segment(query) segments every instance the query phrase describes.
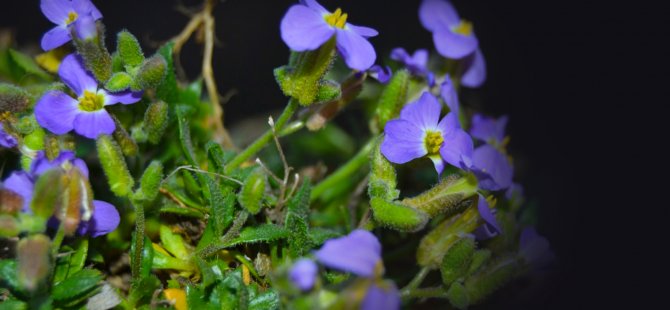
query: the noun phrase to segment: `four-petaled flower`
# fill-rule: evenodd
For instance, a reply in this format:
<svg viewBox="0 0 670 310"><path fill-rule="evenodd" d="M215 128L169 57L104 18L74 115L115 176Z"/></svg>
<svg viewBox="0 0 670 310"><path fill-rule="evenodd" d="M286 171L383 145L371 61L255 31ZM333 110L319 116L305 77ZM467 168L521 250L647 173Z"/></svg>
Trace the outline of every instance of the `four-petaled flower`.
<svg viewBox="0 0 670 310"><path fill-rule="evenodd" d="M281 21L280 27L282 40L293 50L299 52L315 50L335 35L337 49L344 59L345 63L352 69L362 71L371 67L376 59L376 53L372 45L368 42L367 38L376 36L378 32L371 28L353 25L347 22L348 15L338 8L335 12L330 12L314 0L301 0L299 4L291 6Z"/></svg>
<svg viewBox="0 0 670 310"><path fill-rule="evenodd" d="M111 134L115 129L115 124L109 113L105 110L105 106L118 103L127 104L135 103L141 99L142 92L132 92L128 91L116 93L111 93L98 87L98 83L90 72L86 71L80 56L72 54L65 57L60 65L58 73L62 81L76 94L77 98L73 98L61 91L55 90L47 92L37 103L35 107L35 116L38 123L43 127L55 134L64 134L72 130L85 137L94 139L103 134Z"/></svg>
<svg viewBox="0 0 670 310"><path fill-rule="evenodd" d="M433 86L435 81L434 80L434 74L427 69L429 55L427 49L418 49L410 56L408 52L404 48L395 48L391 51L390 58L399 62L403 64L403 65L412 75L426 78L429 86Z"/></svg>
<svg viewBox="0 0 670 310"><path fill-rule="evenodd" d="M419 15L422 25L428 30L432 32L435 46L438 52L443 56L450 59L462 59L464 64L464 70L461 79L461 85L468 87L479 87L486 80L486 66L485 61L471 23L460 18L456 10L449 1L441 0L423 0L419 9Z"/></svg>
<svg viewBox="0 0 670 310"><path fill-rule="evenodd" d="M52 22L57 25L43 35L41 42L41 46L43 50L47 51L63 45L71 40L71 33L69 28L71 25L77 28L77 32L87 36L91 29L91 22L102 18L102 14L90 0L41 0L40 5L43 14Z"/></svg>
<svg viewBox="0 0 670 310"><path fill-rule="evenodd" d="M438 175L443 171L445 162L462 169L470 168L473 149L473 143L471 137L461 129L455 113L449 113L440 121L441 105L435 97L428 92L424 92L419 99L406 105L402 110L399 118L387 122L384 130L385 136L381 146L381 152L391 162L401 164L408 162L414 159L426 156L432 160Z"/></svg>
<svg viewBox="0 0 670 310"><path fill-rule="evenodd" d="M89 178L89 171L84 161L75 157L74 153L70 151L61 151L58 157L51 161L46 158L43 151L37 153L37 157L31 162L30 172L20 171L12 172L8 178L3 182L4 188L18 194L22 199L23 204L22 208L22 212L27 213L31 213L30 204L32 200L35 183L39 177L48 170L60 168L67 169L71 169L68 167L77 167L84 177ZM120 221L120 217L118 212L114 206L106 202L97 200L93 200L93 205L94 209L90 219L87 221L81 221L77 230L77 234L88 234L95 237L109 233L116 229Z"/></svg>

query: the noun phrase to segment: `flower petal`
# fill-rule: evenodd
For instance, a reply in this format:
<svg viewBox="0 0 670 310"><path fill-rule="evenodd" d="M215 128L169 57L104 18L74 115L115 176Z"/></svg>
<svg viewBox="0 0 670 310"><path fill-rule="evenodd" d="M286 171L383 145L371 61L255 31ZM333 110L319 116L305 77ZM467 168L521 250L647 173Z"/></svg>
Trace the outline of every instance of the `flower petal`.
<svg viewBox="0 0 670 310"><path fill-rule="evenodd" d="M447 105L449 107L450 111L454 113L454 115L458 116L460 112L460 105L457 92L449 75L446 75L444 80L441 86L441 96Z"/></svg>
<svg viewBox="0 0 670 310"><path fill-rule="evenodd" d="M314 10L303 5L295 5L290 7L286 14L281 21L280 27L282 40L288 45L291 50L300 51L315 50L331 38L335 33L335 29L327 24L322 15Z"/></svg>
<svg viewBox="0 0 670 310"><path fill-rule="evenodd" d="M380 147L381 153L390 161L397 164L403 164L417 158L423 157L427 152L423 139L425 133L415 125L406 120L400 119L395 119L387 122L384 129L385 135Z"/></svg>
<svg viewBox="0 0 670 310"><path fill-rule="evenodd" d="M368 277L373 276L376 268L381 261L381 245L376 237L371 233L364 230L358 229L353 231L349 235L342 237L328 240L315 254L317 260L326 266L332 268L347 272L350 272L363 277Z"/></svg>
<svg viewBox="0 0 670 310"><path fill-rule="evenodd" d="M41 47L44 51L48 51L56 48L70 41L71 39L69 31L65 27L61 26L56 26L44 34L42 38L40 43Z"/></svg>
<svg viewBox="0 0 670 310"><path fill-rule="evenodd" d="M133 92L129 90L124 92L112 93L104 90L105 99L104 106L116 104L116 103L129 104L135 103L142 99L143 91Z"/></svg>
<svg viewBox="0 0 670 310"><path fill-rule="evenodd" d="M330 12L326 9L316 1L314 0L300 0L300 3L321 14L326 14Z"/></svg>
<svg viewBox="0 0 670 310"><path fill-rule="evenodd" d="M509 118L505 115L497 119L479 114L475 114L472 119L472 123L470 131L472 136L484 142L496 144L501 144L505 136L505 128Z"/></svg>
<svg viewBox="0 0 670 310"><path fill-rule="evenodd" d="M348 67L355 70L363 71L371 67L374 63L376 59L376 53L373 47L368 40L354 31L345 29L337 29L337 34L336 43L338 51L339 51Z"/></svg>
<svg viewBox="0 0 670 310"><path fill-rule="evenodd" d="M392 49L392 50L389 57L393 60L406 64L410 59L411 58L407 51L403 48L400 47Z"/></svg>
<svg viewBox="0 0 670 310"><path fill-rule="evenodd" d="M16 171L11 173L7 179L3 183L3 187L14 192L19 195L23 198L23 203L22 212L30 212L30 205L33 193L34 184L29 174L23 171Z"/></svg>
<svg viewBox="0 0 670 310"><path fill-rule="evenodd" d="M49 91L35 104L35 116L38 123L41 126L58 135L67 133L73 129L73 123L76 115L80 113L77 101L61 91Z"/></svg>
<svg viewBox="0 0 670 310"><path fill-rule="evenodd" d="M106 202L97 200L93 200L94 210L92 217L88 222L82 222L78 232L83 234L83 233L91 235L92 237L96 237L107 234L115 230L118 226L120 222L120 217L119 213L114 206Z"/></svg>
<svg viewBox="0 0 670 310"><path fill-rule="evenodd" d="M369 75L373 78L377 80L381 83L384 84L388 83L392 76L392 72L390 67L388 66L383 67L379 65L373 65L368 71Z"/></svg>
<svg viewBox="0 0 670 310"><path fill-rule="evenodd" d="M554 261L555 255L551 249L548 240L544 237L538 234L536 230L532 227L528 227L523 229L520 235L519 248L519 254L528 264L532 265L535 269L539 269L548 265Z"/></svg>
<svg viewBox="0 0 670 310"><path fill-rule="evenodd" d="M74 23L75 30L77 35L79 39L83 39L83 40L92 38L97 35L97 26L95 20L89 15L83 16L77 19Z"/></svg>
<svg viewBox="0 0 670 310"><path fill-rule="evenodd" d="M486 67L486 63L483 55L480 49L477 49L474 54L466 58L466 69L461 78L461 85L465 87L474 88L481 86L485 82L487 74Z"/></svg>
<svg viewBox="0 0 670 310"><path fill-rule="evenodd" d="M444 135L444 142L440 150L440 154L444 160L451 165L463 169L469 169L471 164L471 160L473 153L473 142L470 136L466 132L459 128L457 128Z"/></svg>
<svg viewBox="0 0 670 310"><path fill-rule="evenodd" d="M490 208L488 202L485 197L479 194L478 204L477 206L479 214L481 218L484 222L483 228L489 238L499 234L503 231L502 230L499 225L496 218Z"/></svg>
<svg viewBox="0 0 670 310"><path fill-rule="evenodd" d="M430 158L433 163L435 168L438 175L439 176L443 172L445 164L443 163L445 163L441 156L439 155L432 155L428 157Z"/></svg>
<svg viewBox="0 0 670 310"><path fill-rule="evenodd" d="M115 123L107 111L103 109L95 112L82 112L74 119L74 129L78 134L91 139L96 139L99 135L104 134L111 135L115 129Z"/></svg>
<svg viewBox="0 0 670 310"><path fill-rule="evenodd" d="M82 174L88 178L89 174L88 168L83 160L76 158L74 152L70 151L61 151L55 159L51 161L45 155L44 151L39 151L36 156L33 160L30 167L30 174L35 177L39 176L48 170L61 166L65 161L69 162L78 168L82 173Z"/></svg>
<svg viewBox="0 0 670 310"><path fill-rule="evenodd" d="M4 124L0 123L0 147L8 148L12 148L16 146L18 142L17 139L13 136L4 131L3 125Z"/></svg>
<svg viewBox="0 0 670 310"><path fill-rule="evenodd" d="M318 267L315 262L310 259L302 258L295 263L291 268L289 272L289 278L292 283L302 291L307 291L311 289L314 285L316 278Z"/></svg>
<svg viewBox="0 0 670 310"><path fill-rule="evenodd" d="M508 188L512 184L513 167L505 155L489 144L485 144L474 150L472 158L473 164L472 170L479 180L479 187L486 190L496 191Z"/></svg>
<svg viewBox="0 0 670 310"><path fill-rule="evenodd" d="M474 34L468 36L455 33L447 28L442 28L433 32L433 38L435 46L438 52L443 56L450 59L460 59L474 53L478 46L478 40Z"/></svg>
<svg viewBox="0 0 670 310"><path fill-rule="evenodd" d="M90 15L95 20L102 18L102 14L93 3L89 0L72 0L72 5L74 9L79 15L80 17Z"/></svg>
<svg viewBox="0 0 670 310"><path fill-rule="evenodd" d="M438 123L441 111L441 105L438 101L437 98L428 92L424 92L419 99L406 105L401 111L400 118L409 121L422 130L438 130Z"/></svg>
<svg viewBox="0 0 670 310"><path fill-rule="evenodd" d="M74 54L70 54L63 59L58 71L59 76L63 82L75 92L77 96L81 96L85 90L96 91L98 86L97 82L91 73L87 71L80 56Z"/></svg>
<svg viewBox="0 0 670 310"><path fill-rule="evenodd" d="M361 310L375 310L379 309L390 310L395 310L400 309L401 300L398 289L395 285L391 283L387 289L382 288L373 283L368 289L364 298L361 304Z"/></svg>
<svg viewBox="0 0 670 310"><path fill-rule="evenodd" d="M456 10L450 2L441 0L423 0L419 9L419 17L422 24L428 31L434 31L439 28L451 26L460 22L460 18Z"/></svg>
<svg viewBox="0 0 670 310"><path fill-rule="evenodd" d="M40 7L42 12L49 20L55 24L60 25L65 25L68 18L69 12L73 10L72 2L67 0L40 0Z"/></svg>
<svg viewBox="0 0 670 310"><path fill-rule="evenodd" d="M374 37L378 35L378 31L372 28L363 26L359 26L348 23L347 22L345 28L349 29L353 31L361 36L365 38Z"/></svg>

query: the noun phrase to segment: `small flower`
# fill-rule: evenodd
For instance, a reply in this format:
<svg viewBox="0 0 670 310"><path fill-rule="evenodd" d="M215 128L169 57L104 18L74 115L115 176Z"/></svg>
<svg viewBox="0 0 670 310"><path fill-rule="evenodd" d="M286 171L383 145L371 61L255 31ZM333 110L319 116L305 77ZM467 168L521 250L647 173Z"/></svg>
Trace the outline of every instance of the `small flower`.
<svg viewBox="0 0 670 310"><path fill-rule="evenodd" d="M47 92L37 103L35 107L35 116L38 123L43 127L55 134L64 134L72 130L85 137L94 139L103 134L111 134L115 129L114 121L104 107L110 105L118 103L127 104L135 103L141 99L142 92L132 92L128 91L116 93L111 93L103 89L99 89L97 81L84 67L81 58L71 53L63 59L58 72L61 79L76 95L76 99L61 91L56 90Z"/></svg>
<svg viewBox="0 0 670 310"><path fill-rule="evenodd" d="M544 237L538 234L536 230L532 227L527 227L520 233L519 252L520 257L524 259L524 261L535 269L540 269L552 263L556 259L555 255L551 249L548 240Z"/></svg>
<svg viewBox="0 0 670 310"><path fill-rule="evenodd" d="M478 47L478 40L474 33L473 28L471 23L460 18L456 10L449 1L439 0L424 0L421 4L419 10L420 21L425 28L433 33L433 37L435 45L439 53L447 58L454 59L461 59L475 52Z"/></svg>
<svg viewBox="0 0 670 310"><path fill-rule="evenodd" d="M0 123L0 147L8 148L12 148L16 146L17 146L18 142L16 138L5 131L3 127L3 123L1 121Z"/></svg>
<svg viewBox="0 0 670 310"><path fill-rule="evenodd" d="M481 115L482 114L475 114L472 119L472 123L470 133L474 139L478 139L494 146L504 146L505 142L505 130L508 120L508 116L503 116L498 119Z"/></svg>
<svg viewBox="0 0 670 310"><path fill-rule="evenodd" d="M475 149L472 156L472 163L471 170L477 177L479 181L479 187L486 190L496 191L506 189L512 184L513 168L508 157L496 148L488 144L485 144Z"/></svg>
<svg viewBox="0 0 670 310"><path fill-rule="evenodd" d="M352 69L362 71L371 67L375 62L376 54L372 45L366 39L375 36L379 33L371 28L353 25L347 22L348 15L338 8L335 12L330 12L314 0L301 0L300 3L289 8L280 25L282 40L293 50L299 52L314 50L336 35L336 45L346 64Z"/></svg>
<svg viewBox="0 0 670 310"><path fill-rule="evenodd" d="M473 150L473 142L469 135L461 129L455 114L451 112L438 122L441 110L441 106L436 97L425 91L418 100L405 106L400 113L400 118L389 121L385 126L385 136L381 146L381 152L392 163L402 164L421 157L426 156L432 160L439 175L443 171L445 162L462 169L467 169L471 164L471 158Z"/></svg>
<svg viewBox="0 0 670 310"><path fill-rule="evenodd" d="M491 238L501 233L502 231L496 219L494 214L491 209L488 202L485 197L480 194L479 193L477 209L481 218L485 223L473 232L478 240L483 240Z"/></svg>
<svg viewBox="0 0 670 310"><path fill-rule="evenodd" d="M369 76L377 80L381 83L384 84L388 83L392 76L392 72L390 67L387 66L383 67L379 65L375 65L371 67L368 71Z"/></svg>
<svg viewBox="0 0 670 310"><path fill-rule="evenodd" d="M289 278L292 283L302 291L307 291L311 289L314 285L316 278L318 268L316 264L313 260L304 258L297 261L291 268L289 272Z"/></svg>
<svg viewBox="0 0 670 310"><path fill-rule="evenodd" d="M364 298L361 304L361 309L366 310L389 309L400 309L401 300L399 292L396 286L391 282L385 282L385 287L381 287L373 283L368 289Z"/></svg>
<svg viewBox="0 0 670 310"><path fill-rule="evenodd" d="M461 77L461 85L465 87L472 88L476 88L481 86L485 82L487 75L486 67L486 63L483 55L479 47L474 54L467 56L464 60L464 67L465 69L463 74Z"/></svg>
<svg viewBox="0 0 670 310"><path fill-rule="evenodd" d="M22 212L27 213L31 213L30 205L33 195L34 186L39 176L50 169L61 168L65 169L73 166L78 168L84 177L88 178L88 169L85 163L80 159L76 158L72 152L68 151L61 151L58 157L52 161L48 160L43 152L38 152L37 157L33 160L29 173L22 171L14 171L3 183L4 188L9 190L19 195L23 200ZM87 234L95 237L110 233L115 230L121 220L118 212L114 206L106 202L97 200L93 200L94 211L89 221L81 221L77 230L79 234ZM48 221L52 224L58 223L53 220Z"/></svg>
<svg viewBox="0 0 670 310"><path fill-rule="evenodd" d="M425 49L418 49L410 56L407 51L403 48L395 48L391 51L390 58L399 62L403 64L403 65L412 75L426 78L430 86L434 85L434 77L433 73L429 71L427 67L428 63L428 51Z"/></svg>
<svg viewBox="0 0 670 310"><path fill-rule="evenodd" d="M41 0L40 7L44 15L52 22L57 25L43 35L41 42L41 46L43 50L47 51L60 46L70 41L71 37L69 27L71 25L77 27L77 32L80 32L79 26L80 21L85 19L85 17L90 17L94 21L102 18L102 14L90 0ZM90 24L89 20L85 23Z"/></svg>
<svg viewBox="0 0 670 310"><path fill-rule="evenodd" d="M347 272L350 272L362 277L373 277L376 273L380 273L378 267L383 270L381 256L381 245L376 237L371 233L364 230L358 229L353 231L348 235L343 237L327 240L323 246L315 253L317 260L325 266Z"/></svg>

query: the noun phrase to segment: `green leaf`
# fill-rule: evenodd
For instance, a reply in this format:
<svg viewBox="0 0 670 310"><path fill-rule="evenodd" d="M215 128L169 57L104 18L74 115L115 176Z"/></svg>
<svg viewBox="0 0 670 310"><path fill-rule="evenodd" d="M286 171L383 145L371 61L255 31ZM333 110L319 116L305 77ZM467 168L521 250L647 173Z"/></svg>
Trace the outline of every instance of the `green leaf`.
<svg viewBox="0 0 670 310"><path fill-rule="evenodd" d="M214 180L209 176L206 176L211 195L210 199L211 217L209 221L213 223L213 225L215 236L221 236L226 228L234 221L235 201L236 196L233 193L229 188L219 186L219 183Z"/></svg>
<svg viewBox="0 0 670 310"><path fill-rule="evenodd" d="M153 262L154 252L151 241L149 237L145 236L143 244L143 249L141 257L141 261L139 262L140 266L140 276L144 277L148 276L151 272ZM129 253L135 253L135 233L133 232L131 239L131 245ZM134 259L132 254L131 257L131 266L135 265Z"/></svg>
<svg viewBox="0 0 670 310"><path fill-rule="evenodd" d="M166 61L167 65L167 72L165 77L161 83L158 86L156 90L156 96L170 105L174 107L174 106L178 101L178 88L175 75L174 68L174 64L172 54L174 42L168 42L159 49L157 53L163 56Z"/></svg>
<svg viewBox="0 0 670 310"><path fill-rule="evenodd" d="M198 167L194 150L191 138L190 131L189 123L185 114L181 109L176 109L177 120L178 124L179 134L182 150L189 164L194 167Z"/></svg>
<svg viewBox="0 0 670 310"><path fill-rule="evenodd" d="M262 207L262 200L265 192L267 180L266 174L261 169L257 169L247 177L238 194L237 198L241 206L254 215L259 213Z"/></svg>
<svg viewBox="0 0 670 310"><path fill-rule="evenodd" d="M323 244L326 240L342 236L342 233L339 232L332 229L318 227L314 227L310 229L310 233L312 240L313 246L319 246Z"/></svg>
<svg viewBox="0 0 670 310"><path fill-rule="evenodd" d="M443 258L440 270L445 287L449 286L456 281L460 279L468 272L473 256L475 249L475 242L473 238L469 237L463 237L451 246Z"/></svg>
<svg viewBox="0 0 670 310"><path fill-rule="evenodd" d="M290 231L290 238L288 239L290 255L295 258L303 255L312 248L313 244L309 232L309 223L308 219L309 207L309 202L311 191L311 186L308 178L303 183L298 191L291 199L287 205L287 210L285 222L285 228Z"/></svg>
<svg viewBox="0 0 670 310"><path fill-rule="evenodd" d="M25 75L32 75L36 76L41 79L46 80L50 80L51 76L37 65L32 58L20 52L13 49L8 49L8 55L10 60L13 65L13 73L14 77L18 80L23 79Z"/></svg>
<svg viewBox="0 0 670 310"><path fill-rule="evenodd" d="M159 213L168 213L188 217L200 219L204 219L204 214L197 210L190 208L186 208L179 206L174 203L168 202L160 207Z"/></svg>
<svg viewBox="0 0 670 310"><path fill-rule="evenodd" d="M240 244L263 242L269 242L280 239L287 238L289 235L289 231L282 227L272 224L262 224L257 226L251 227L247 227L242 230L237 238L232 241L229 245L232 246Z"/></svg>
<svg viewBox="0 0 670 310"><path fill-rule="evenodd" d="M51 295L56 302L66 302L70 303L75 302L77 298L85 295L97 287L99 282L102 280L103 276L99 271L92 269L83 269L74 274L63 281L55 285Z"/></svg>
<svg viewBox="0 0 670 310"><path fill-rule="evenodd" d="M83 269L88 253L88 248L89 242L87 238L80 238L71 247L65 246L61 249L61 253L57 261L54 278L53 282L57 283L63 281L69 276ZM67 253L67 255L63 254Z"/></svg>
<svg viewBox="0 0 670 310"><path fill-rule="evenodd" d="M5 259L0 261L0 287L4 288L8 288L12 293L16 294L21 292L20 285L18 281L17 270L17 262L14 260Z"/></svg>
<svg viewBox="0 0 670 310"><path fill-rule="evenodd" d="M141 301L150 299L158 288L162 285L160 281L155 275L151 274L147 276L142 278L137 282L131 284L131 289L128 297L128 301L131 307L137 305Z"/></svg>
<svg viewBox="0 0 670 310"><path fill-rule="evenodd" d="M249 310L260 310L279 309L279 305L280 301L279 298L279 294L273 290L271 290L256 296L250 301L249 306Z"/></svg>
<svg viewBox="0 0 670 310"><path fill-rule="evenodd" d="M28 304L22 301L13 299L8 299L10 300L5 300L0 303L0 310L25 310L29 309Z"/></svg>
<svg viewBox="0 0 670 310"><path fill-rule="evenodd" d="M163 247L176 257L183 260L189 260L190 256L189 252L186 247L183 239L181 235L174 233L168 226L164 225L160 225L159 232L161 242Z"/></svg>

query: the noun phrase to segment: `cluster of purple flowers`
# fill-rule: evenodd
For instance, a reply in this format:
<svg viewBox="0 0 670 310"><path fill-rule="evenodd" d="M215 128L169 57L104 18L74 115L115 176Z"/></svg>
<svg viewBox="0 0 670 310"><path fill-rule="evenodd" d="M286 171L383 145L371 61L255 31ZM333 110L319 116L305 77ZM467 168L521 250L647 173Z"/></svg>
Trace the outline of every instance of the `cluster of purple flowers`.
<svg viewBox="0 0 670 310"><path fill-rule="evenodd" d="M367 310L380 309L400 309L400 298L398 290L393 283L381 279L384 269L381 254L381 244L374 234L366 230L356 229L346 236L328 240L319 250L314 253L317 261L326 267L354 274L360 277L371 279L372 283L368 288L361 303L361 309ZM314 261L310 259L303 258L293 265L289 273L290 280L299 288L304 291L310 290L315 284L318 267Z"/></svg>
<svg viewBox="0 0 670 310"><path fill-rule="evenodd" d="M89 175L89 171L84 161L75 157L74 153L69 151L62 151L57 158L51 161L46 158L44 152L40 151L31 164L29 171L16 171L11 173L3 182L3 187L19 195L22 199L23 203L21 212L30 213L32 212L30 207L34 194L33 194L35 183L42 174L52 169L62 169L67 170L76 167L82 175L88 179ZM77 232L79 234L87 234L95 237L110 233L115 230L121 220L118 212L114 206L106 202L98 200L93 200L93 211L89 220L80 222ZM54 224L54 219L49 222Z"/></svg>
<svg viewBox="0 0 670 310"><path fill-rule="evenodd" d="M40 0L40 6L43 13L51 22L57 25L43 35L41 42L41 46L43 50L47 51L58 47L72 40L71 33L72 26L81 37L89 37L95 30L95 21L102 18L102 14L90 0Z"/></svg>

